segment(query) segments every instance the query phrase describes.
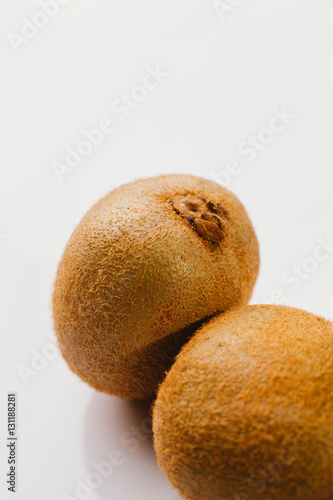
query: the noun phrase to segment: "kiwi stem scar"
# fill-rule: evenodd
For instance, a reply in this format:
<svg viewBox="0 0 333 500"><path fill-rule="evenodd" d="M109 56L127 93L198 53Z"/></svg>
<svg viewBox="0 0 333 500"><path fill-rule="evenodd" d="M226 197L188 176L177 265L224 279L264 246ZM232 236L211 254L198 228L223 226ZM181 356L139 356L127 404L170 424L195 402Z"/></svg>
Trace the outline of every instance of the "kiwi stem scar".
<svg viewBox="0 0 333 500"><path fill-rule="evenodd" d="M205 239L214 243L219 243L223 241L226 233L226 223L225 210L220 210L220 208L204 198L195 195L187 194L177 194L171 198L170 201L176 213L182 217L189 225L191 225L198 234Z"/></svg>

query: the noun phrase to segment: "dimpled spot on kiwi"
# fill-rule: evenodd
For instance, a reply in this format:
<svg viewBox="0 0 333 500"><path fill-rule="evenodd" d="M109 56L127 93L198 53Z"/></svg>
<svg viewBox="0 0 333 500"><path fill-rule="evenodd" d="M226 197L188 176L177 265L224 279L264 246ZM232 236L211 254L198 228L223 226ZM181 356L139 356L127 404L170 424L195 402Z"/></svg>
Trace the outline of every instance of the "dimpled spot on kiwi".
<svg viewBox="0 0 333 500"><path fill-rule="evenodd" d="M171 198L170 202L171 202L177 214L179 214L186 222L190 224L199 235L205 239L214 243L218 243L223 241L226 229L225 227L226 223L225 219L218 214L218 209L212 202L208 202L203 198L191 194L187 195L181 194L177 194Z"/></svg>

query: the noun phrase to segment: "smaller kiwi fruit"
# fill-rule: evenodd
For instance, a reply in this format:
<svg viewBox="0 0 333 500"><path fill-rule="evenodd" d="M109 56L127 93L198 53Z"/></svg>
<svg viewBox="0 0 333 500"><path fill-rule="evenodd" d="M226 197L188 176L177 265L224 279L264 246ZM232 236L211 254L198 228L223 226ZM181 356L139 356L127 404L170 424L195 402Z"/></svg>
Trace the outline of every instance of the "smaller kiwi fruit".
<svg viewBox="0 0 333 500"><path fill-rule="evenodd" d="M201 328L182 349L175 362L160 387L153 411L154 442L159 464L174 487L188 500L311 500L333 500L333 323L307 312L283 306L256 305L237 308L215 318Z"/></svg>

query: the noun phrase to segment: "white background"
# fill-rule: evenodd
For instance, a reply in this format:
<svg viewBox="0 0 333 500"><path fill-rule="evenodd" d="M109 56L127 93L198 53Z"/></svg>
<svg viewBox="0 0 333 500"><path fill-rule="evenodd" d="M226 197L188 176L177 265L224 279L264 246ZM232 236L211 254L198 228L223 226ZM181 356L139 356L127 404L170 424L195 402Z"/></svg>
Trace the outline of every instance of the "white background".
<svg viewBox="0 0 333 500"><path fill-rule="evenodd" d="M71 232L89 207L113 187L141 177L170 173L191 173L224 183L228 162L237 161L240 166L227 185L247 207L260 241L262 266L252 303L271 301L276 288L286 303L333 319L333 255L320 251L327 260L313 260L319 239L333 238L332 134L333 122L333 4L331 0L245 0L222 16L210 0L72 0L32 38L14 50L7 34L20 34L26 18L30 20L42 9L35 0L19 0L0 4L1 94L0 277L1 339L1 491L6 497L6 395L9 390L18 393L18 493L7 497L22 500L60 500L74 495L78 477L85 481L94 469L92 463L103 461L116 448L126 459L89 497L93 500L170 500L178 498L156 465L150 437L141 442L134 453L119 440L147 417L146 406L96 393L71 373L59 355L24 383L17 367L31 367L35 353L43 353L52 331L50 297L57 264ZM106 116L114 120L115 130L60 182L53 169L54 162L64 162L67 145L74 148L83 137L82 130L95 128ZM158 66L170 75L124 120L111 111L112 102L141 83L148 67ZM295 117L251 160L237 149L250 136L257 136L268 125L276 110L285 109ZM302 280L290 282L293 266L301 266Z"/></svg>

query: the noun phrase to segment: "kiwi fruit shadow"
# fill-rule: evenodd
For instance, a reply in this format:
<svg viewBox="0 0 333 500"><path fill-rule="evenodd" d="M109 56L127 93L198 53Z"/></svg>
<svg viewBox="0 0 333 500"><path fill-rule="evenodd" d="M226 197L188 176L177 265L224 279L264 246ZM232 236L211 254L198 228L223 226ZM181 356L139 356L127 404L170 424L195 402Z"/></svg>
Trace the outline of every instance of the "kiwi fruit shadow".
<svg viewBox="0 0 333 500"><path fill-rule="evenodd" d="M122 457L118 465L114 467L109 477L103 479L101 485L93 491L94 495L102 500L109 500L113 498L134 498L138 500L147 500L147 498L158 498L162 500L174 500L179 498L176 492L171 487L158 466L153 446L151 408L155 399L151 398L144 400L128 400L95 392L90 399L86 414L83 439L83 448L86 466L86 476L98 472L94 464L101 464L109 461L110 454L117 451Z"/></svg>

